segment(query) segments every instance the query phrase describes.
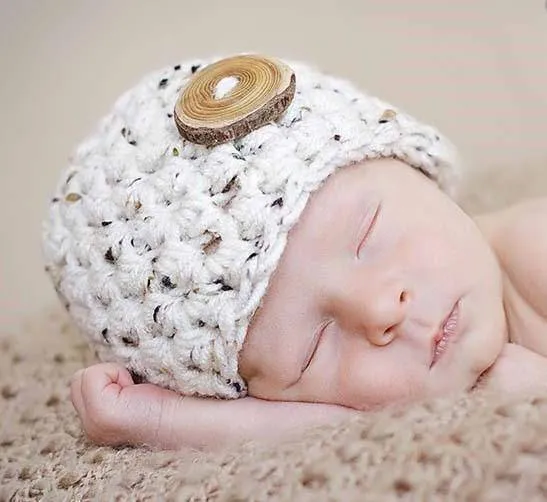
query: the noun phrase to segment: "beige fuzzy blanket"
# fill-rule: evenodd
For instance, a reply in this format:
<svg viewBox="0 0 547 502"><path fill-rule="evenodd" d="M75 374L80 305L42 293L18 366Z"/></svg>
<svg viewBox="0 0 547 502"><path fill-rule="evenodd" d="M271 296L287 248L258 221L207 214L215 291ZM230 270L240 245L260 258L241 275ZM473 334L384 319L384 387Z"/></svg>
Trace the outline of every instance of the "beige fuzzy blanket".
<svg viewBox="0 0 547 502"><path fill-rule="evenodd" d="M172 500L183 501L220 500L238 501L257 500L372 500L441 500L530 501L547 499L547 394L516 398L478 394L364 415L359 419L338 426L311 431L294 441L272 446L247 444L231 451L207 455L190 452L159 452L142 449L97 447L87 442L69 400L68 381L74 371L92 362L92 355L59 309L27 323L18 333L0 333L0 501L52 500ZM526 176L486 172L470 186L479 187L466 193L466 203L469 210L498 206L521 195L534 194L539 186L547 188L542 168Z"/></svg>

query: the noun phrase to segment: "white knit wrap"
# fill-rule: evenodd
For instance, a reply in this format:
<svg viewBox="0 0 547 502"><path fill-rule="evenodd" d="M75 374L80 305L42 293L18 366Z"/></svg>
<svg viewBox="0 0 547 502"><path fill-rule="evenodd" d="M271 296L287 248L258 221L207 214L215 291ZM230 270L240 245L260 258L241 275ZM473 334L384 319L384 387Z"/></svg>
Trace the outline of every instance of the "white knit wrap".
<svg viewBox="0 0 547 502"><path fill-rule="evenodd" d="M252 316L258 307L286 245L288 233L298 219L312 193L337 169L367 158L396 157L421 170L452 196L458 176L451 145L435 130L377 99L361 92L348 82L326 75L300 63L287 61L296 74L296 95L280 122L269 124L236 141L210 148L194 144L180 138L172 114L180 90L198 69L219 59L183 63L151 74L117 100L112 112L100 122L99 130L78 147L50 205L44 233L44 251L47 271L77 326L84 333L101 360L118 361L144 380L187 394L234 398L246 395L246 384L238 372L238 357Z"/></svg>

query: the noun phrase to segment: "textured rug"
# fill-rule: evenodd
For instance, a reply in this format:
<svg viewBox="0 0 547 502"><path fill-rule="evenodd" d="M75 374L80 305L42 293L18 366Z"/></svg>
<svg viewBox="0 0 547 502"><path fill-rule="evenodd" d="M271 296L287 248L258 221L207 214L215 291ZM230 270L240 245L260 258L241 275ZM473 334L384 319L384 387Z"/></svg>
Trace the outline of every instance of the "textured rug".
<svg viewBox="0 0 547 502"><path fill-rule="evenodd" d="M181 501L322 500L344 501L383 500L531 501L547 499L547 394L515 398L480 393L369 414L335 427L326 427L309 431L300 438L278 445L247 444L222 453L204 454L190 451L164 452L143 449L98 447L86 441L69 399L68 382L73 372L94 360L92 355L59 308L29 321L16 332L0 334L0 502L26 500L56 501L165 500ZM533 194L539 186L547 187L542 168L519 183L511 176L484 176L466 196L467 207L475 210L497 206L516 198L516 194Z"/></svg>

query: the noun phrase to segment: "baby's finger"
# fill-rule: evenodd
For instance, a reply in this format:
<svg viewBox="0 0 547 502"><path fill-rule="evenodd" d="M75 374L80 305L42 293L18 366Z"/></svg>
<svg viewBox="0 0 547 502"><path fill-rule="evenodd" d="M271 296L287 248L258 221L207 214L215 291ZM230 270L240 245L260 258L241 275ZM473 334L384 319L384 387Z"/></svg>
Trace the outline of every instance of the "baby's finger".
<svg viewBox="0 0 547 502"><path fill-rule="evenodd" d="M74 407L79 415L82 416L82 414L85 410L83 397L82 394L82 383L83 375L85 370L80 368L72 377L70 383L70 396Z"/></svg>
<svg viewBox="0 0 547 502"><path fill-rule="evenodd" d="M133 384L131 376L127 370L121 366L113 363L100 363L85 369L81 376L81 392L85 401L94 400L107 395L117 396L123 388Z"/></svg>
<svg viewBox="0 0 547 502"><path fill-rule="evenodd" d="M91 371L90 380L92 376L97 387L105 387L110 384L115 384L123 388L130 385L133 385L132 377L125 367L115 363L99 363L87 369Z"/></svg>

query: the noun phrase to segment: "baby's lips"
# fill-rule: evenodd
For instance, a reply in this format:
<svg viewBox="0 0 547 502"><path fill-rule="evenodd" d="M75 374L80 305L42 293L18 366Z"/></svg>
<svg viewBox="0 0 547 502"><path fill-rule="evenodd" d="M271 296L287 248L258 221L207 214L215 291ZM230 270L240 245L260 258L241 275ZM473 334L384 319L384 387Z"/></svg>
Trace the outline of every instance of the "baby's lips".
<svg viewBox="0 0 547 502"><path fill-rule="evenodd" d="M447 345L456 334L456 329L458 324L459 312L459 307L460 301L458 300L442 323L434 336L433 336L431 344L431 361L430 368L433 367L438 360L446 350ZM444 338L445 344L442 348L440 345Z"/></svg>

